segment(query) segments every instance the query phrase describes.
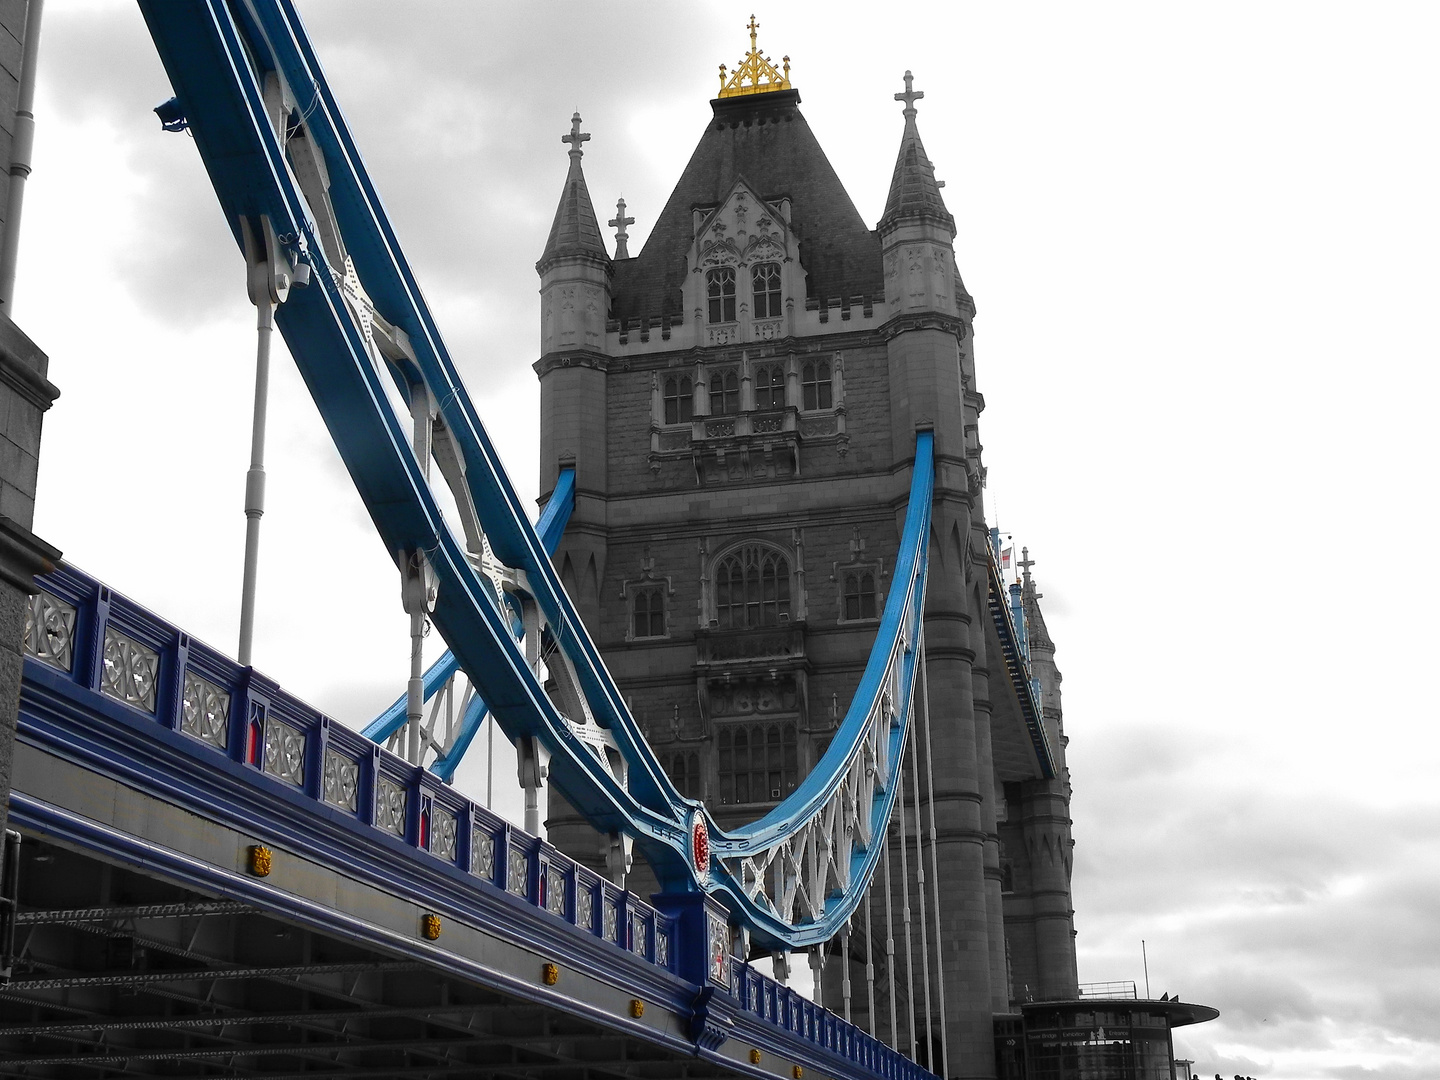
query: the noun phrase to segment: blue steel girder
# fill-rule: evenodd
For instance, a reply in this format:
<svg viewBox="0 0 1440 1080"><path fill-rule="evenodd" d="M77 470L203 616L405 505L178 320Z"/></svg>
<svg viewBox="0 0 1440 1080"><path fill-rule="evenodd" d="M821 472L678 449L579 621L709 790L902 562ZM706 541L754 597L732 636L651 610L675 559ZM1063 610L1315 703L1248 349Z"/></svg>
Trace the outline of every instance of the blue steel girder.
<svg viewBox="0 0 1440 1080"><path fill-rule="evenodd" d="M901 558L865 677L821 764L789 799L752 827L728 833L720 830L701 803L680 796L645 743L530 523L461 381L289 0L139 1L224 212L239 242L242 218L268 218L291 260L309 262L312 274L309 288L293 290L276 311L276 321L387 550L399 561L422 551L439 582L432 620L508 738L537 737L551 753L551 778L568 799L599 830L633 836L667 891L706 890L728 906L732 920L749 928L760 946L797 948L829 939L859 903L880 846L862 837L884 834L899 775L899 748L905 743L926 569L924 544L934 481L930 433L918 436ZM623 785L585 748L539 684L512 632L509 611L473 567L460 540L449 529L391 396L423 383L463 464L464 483L496 556L520 575L571 665L587 706L626 758L630 783ZM286 139L302 132L322 155L329 185L320 212L342 234L347 266L332 265L315 213L286 156ZM404 334L408 351L399 363L383 359L353 310L342 283L352 269L376 314ZM792 886L796 866L830 860L798 921L789 900L771 894L749 874L774 864L773 894ZM274 71L291 89L294 107L280 117L280 135L266 112L266 77ZM843 798L864 842L838 856L834 841L848 822L836 824L837 804ZM865 754L895 764L877 791L860 791ZM691 829L701 819L711 839L711 858L698 872L692 867Z"/></svg>

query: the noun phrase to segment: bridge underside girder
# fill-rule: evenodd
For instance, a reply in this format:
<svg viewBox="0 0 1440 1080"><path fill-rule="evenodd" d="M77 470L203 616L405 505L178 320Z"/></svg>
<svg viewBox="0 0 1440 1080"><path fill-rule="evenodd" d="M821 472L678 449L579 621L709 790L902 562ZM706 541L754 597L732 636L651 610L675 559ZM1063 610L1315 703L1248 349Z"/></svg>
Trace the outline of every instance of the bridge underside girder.
<svg viewBox="0 0 1440 1080"><path fill-rule="evenodd" d="M542 1077L552 1080L621 1077L718 1077L736 1074L718 1065L453 976L429 965L296 925L242 903L221 902L153 876L27 835L22 845L21 910L14 979L0 990L0 1077L245 1076Z"/></svg>

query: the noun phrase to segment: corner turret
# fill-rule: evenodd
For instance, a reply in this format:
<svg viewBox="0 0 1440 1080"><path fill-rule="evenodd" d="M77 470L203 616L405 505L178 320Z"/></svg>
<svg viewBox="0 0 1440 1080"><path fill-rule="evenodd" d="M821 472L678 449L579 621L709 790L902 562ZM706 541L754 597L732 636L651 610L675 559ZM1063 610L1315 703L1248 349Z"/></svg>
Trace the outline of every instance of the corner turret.
<svg viewBox="0 0 1440 1080"><path fill-rule="evenodd" d="M542 256L535 266L541 277L542 313L542 356L558 351L577 349L603 350L613 264L607 252L581 166L582 146L591 136L580 131L581 119L577 111L572 117L572 131L561 139L570 145L570 164L564 188Z"/></svg>
<svg viewBox="0 0 1440 1080"><path fill-rule="evenodd" d="M581 165L583 143L589 140L577 111L563 142L569 144L570 164L563 191L543 253L535 267L541 278L541 355L535 367L541 383L541 492L551 491L562 467L576 468L576 506L571 518L571 533L557 560L563 582L587 622L594 626L600 609L595 574L605 564L605 541L585 529L603 515L603 499L608 490L608 438L606 418L607 376L606 325L610 311L614 265L606 249Z"/></svg>
<svg viewBox="0 0 1440 1080"><path fill-rule="evenodd" d="M883 216L877 226L884 255L887 309L890 315L922 311L932 311L969 320L974 314L973 303L962 282L954 261L953 242L957 232L953 216L948 212L918 130L914 101L924 98L923 92L913 90L913 74L907 70L904 76L905 92L895 94L895 100L905 102L905 126Z"/></svg>

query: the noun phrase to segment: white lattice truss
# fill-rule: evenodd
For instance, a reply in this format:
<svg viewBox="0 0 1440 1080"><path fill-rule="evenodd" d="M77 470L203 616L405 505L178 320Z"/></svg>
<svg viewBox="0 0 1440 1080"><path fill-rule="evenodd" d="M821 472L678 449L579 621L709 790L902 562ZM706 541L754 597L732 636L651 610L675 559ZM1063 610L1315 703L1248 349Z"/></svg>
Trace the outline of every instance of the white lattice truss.
<svg viewBox="0 0 1440 1080"><path fill-rule="evenodd" d="M879 691L872 699L863 735L853 746L831 790L799 828L762 851L720 860L750 898L793 927L824 916L828 900L849 893L854 860L883 840L890 794L896 781L909 710L904 672L911 650L908 607Z"/></svg>
<svg viewBox="0 0 1440 1080"><path fill-rule="evenodd" d="M428 766L447 756L453 748L462 728L462 722L476 694L475 686L458 666L456 671L438 687L426 703L426 711L422 718L420 740L421 764ZM397 755L406 756L407 727L402 725L387 738L386 748Z"/></svg>

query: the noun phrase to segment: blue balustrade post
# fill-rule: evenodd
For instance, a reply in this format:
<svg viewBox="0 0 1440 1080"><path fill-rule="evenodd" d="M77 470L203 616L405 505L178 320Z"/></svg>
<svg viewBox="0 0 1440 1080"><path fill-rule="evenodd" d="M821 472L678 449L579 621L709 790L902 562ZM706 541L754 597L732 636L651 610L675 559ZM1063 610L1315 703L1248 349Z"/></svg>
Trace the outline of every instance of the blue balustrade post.
<svg viewBox="0 0 1440 1080"><path fill-rule="evenodd" d="M111 592L107 586L99 585L96 591L84 663L76 674L87 688L98 693L101 689L104 666L104 648L105 628L110 618Z"/></svg>
<svg viewBox="0 0 1440 1080"><path fill-rule="evenodd" d="M322 805L325 801L324 778L327 754L329 750L331 719L321 714L315 726L312 742L313 749L307 751L307 762L305 790L309 796Z"/></svg>
<svg viewBox="0 0 1440 1080"><path fill-rule="evenodd" d="M189 635L178 631L172 660L162 651L160 669L162 676L157 687L156 713L158 721L170 730L180 731L183 721L185 671L188 665L190 642Z"/></svg>
<svg viewBox="0 0 1440 1080"><path fill-rule="evenodd" d="M730 930L726 910L717 901L700 892L666 892L652 896L652 902L659 911L671 918L674 930L673 969L677 975L698 987L689 1025L689 1036L699 1047L714 1050L725 1042L734 1026L733 1018L739 1004L734 995L734 960L730 953Z"/></svg>

